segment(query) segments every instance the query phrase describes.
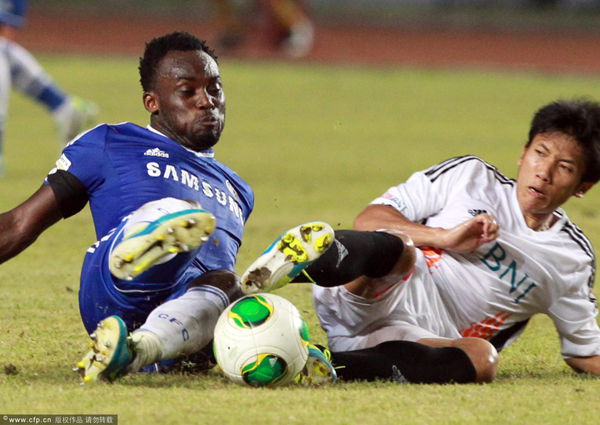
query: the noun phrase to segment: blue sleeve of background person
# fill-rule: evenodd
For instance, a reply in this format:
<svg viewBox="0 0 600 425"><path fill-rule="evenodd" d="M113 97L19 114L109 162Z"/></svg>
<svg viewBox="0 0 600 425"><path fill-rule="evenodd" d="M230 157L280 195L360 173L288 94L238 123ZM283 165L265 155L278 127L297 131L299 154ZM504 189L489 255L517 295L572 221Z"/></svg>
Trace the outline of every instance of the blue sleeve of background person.
<svg viewBox="0 0 600 425"><path fill-rule="evenodd" d="M25 15L27 7L27 0L0 0L0 24L3 24L18 28L22 27L24 23L25 19Z"/></svg>

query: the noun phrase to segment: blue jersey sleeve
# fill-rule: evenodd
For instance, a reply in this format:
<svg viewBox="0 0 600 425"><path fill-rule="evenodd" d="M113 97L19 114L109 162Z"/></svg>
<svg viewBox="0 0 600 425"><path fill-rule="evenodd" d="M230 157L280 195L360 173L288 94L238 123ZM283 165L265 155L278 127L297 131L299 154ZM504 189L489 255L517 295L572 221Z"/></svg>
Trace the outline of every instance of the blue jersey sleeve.
<svg viewBox="0 0 600 425"><path fill-rule="evenodd" d="M104 179L103 169L107 164L108 160L105 153L106 137L107 127L103 125L95 128L85 133L77 139L65 147L61 156L56 164L58 170L63 170L75 176L85 187L89 195L99 186L103 183Z"/></svg>

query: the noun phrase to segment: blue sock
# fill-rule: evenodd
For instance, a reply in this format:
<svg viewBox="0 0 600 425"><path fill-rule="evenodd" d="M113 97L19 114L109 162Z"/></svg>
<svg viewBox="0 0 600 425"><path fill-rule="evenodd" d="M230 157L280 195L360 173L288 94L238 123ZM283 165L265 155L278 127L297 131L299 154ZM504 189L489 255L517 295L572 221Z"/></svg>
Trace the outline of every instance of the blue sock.
<svg viewBox="0 0 600 425"><path fill-rule="evenodd" d="M49 110L54 111L63 104L67 100L68 96L57 87L53 85L48 86L41 92L36 96L36 100L46 106Z"/></svg>

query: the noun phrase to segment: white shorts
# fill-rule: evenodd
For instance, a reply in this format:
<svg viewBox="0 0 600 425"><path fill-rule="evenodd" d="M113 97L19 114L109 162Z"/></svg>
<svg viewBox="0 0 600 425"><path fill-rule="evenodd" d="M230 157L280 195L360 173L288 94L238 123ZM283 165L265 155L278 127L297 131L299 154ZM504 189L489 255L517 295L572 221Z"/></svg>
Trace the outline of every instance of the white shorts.
<svg viewBox="0 0 600 425"><path fill-rule="evenodd" d="M460 333L450 318L436 286L430 274L424 257L420 250L417 250L417 259L414 272L407 280L397 283L378 298L370 299L355 295L342 286L330 288L313 285L313 299L319 320L328 337L329 348L333 351L347 351L371 347L385 341L394 340L416 341L422 338L461 338Z"/></svg>

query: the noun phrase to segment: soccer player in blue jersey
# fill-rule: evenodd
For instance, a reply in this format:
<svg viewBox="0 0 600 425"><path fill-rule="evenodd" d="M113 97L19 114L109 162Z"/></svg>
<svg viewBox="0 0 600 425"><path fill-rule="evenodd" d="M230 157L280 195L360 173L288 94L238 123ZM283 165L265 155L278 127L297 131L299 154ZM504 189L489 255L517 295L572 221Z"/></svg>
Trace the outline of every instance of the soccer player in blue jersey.
<svg viewBox="0 0 600 425"><path fill-rule="evenodd" d="M68 142L93 120L97 112L97 108L93 103L76 97L70 96L54 83L50 77L30 53L15 41L17 30L23 26L27 7L27 0L1 0L0 5L0 175L3 175L4 168L2 143L3 139L3 130L8 110L9 97L12 87L44 106L52 115L58 126L62 143Z"/></svg>
<svg viewBox="0 0 600 425"><path fill-rule="evenodd" d="M162 360L175 358L197 352L211 341L215 322L226 306L240 294L238 280L233 271L245 224L253 208L253 190L237 174L215 159L213 147L218 141L224 126L226 102L216 57L203 41L187 33L176 32L151 40L147 45L139 66L145 108L150 114L150 124L145 128L132 123L102 124L80 135L67 146L41 188L22 204L0 216L0 261L4 261L26 248L47 227L80 211L89 200L98 241L86 251L82 272L79 299L83 322L93 341L92 348L77 366L85 383L101 378L111 379Z"/></svg>

